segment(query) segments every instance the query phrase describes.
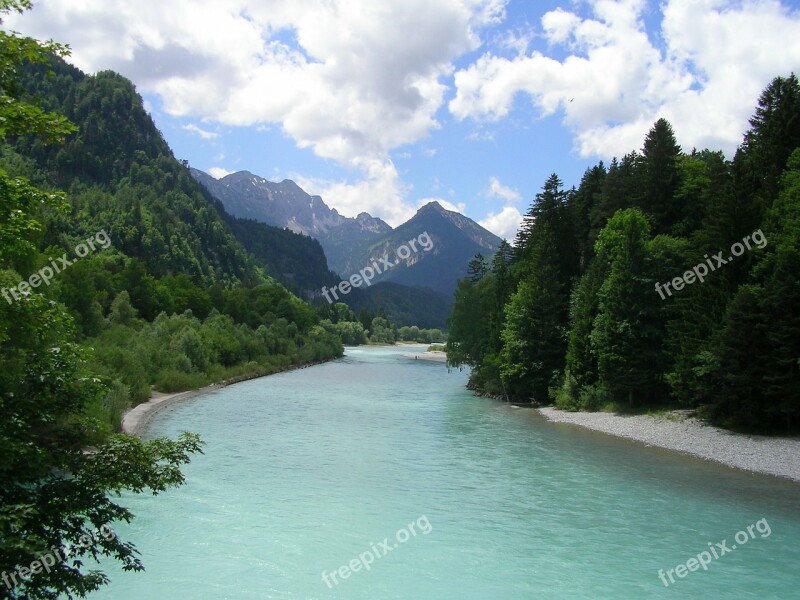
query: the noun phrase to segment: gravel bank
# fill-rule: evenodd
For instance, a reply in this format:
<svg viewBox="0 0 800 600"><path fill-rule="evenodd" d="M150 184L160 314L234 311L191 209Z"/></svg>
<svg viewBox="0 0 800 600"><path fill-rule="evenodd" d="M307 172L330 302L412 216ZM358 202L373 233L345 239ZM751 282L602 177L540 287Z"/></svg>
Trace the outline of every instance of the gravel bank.
<svg viewBox="0 0 800 600"><path fill-rule="evenodd" d="M217 384L194 390L169 394L153 392L149 401L138 405L123 415L121 426L122 433L140 437L155 415L164 409L182 401L188 400L203 394L207 393L224 386Z"/></svg>
<svg viewBox="0 0 800 600"><path fill-rule="evenodd" d="M679 411L670 414L670 418L650 415L627 416L608 413L565 412L551 407L536 409L548 419L555 422L573 424L596 431L641 442L647 445L685 453L743 470L777 476L800 482L800 438L770 437L740 434L710 426L695 418L687 417Z"/></svg>
<svg viewBox="0 0 800 600"><path fill-rule="evenodd" d="M402 356L405 358L423 360L431 362L435 362L446 363L447 359L446 353L442 352L432 351L434 352L422 352L418 354L403 354Z"/></svg>

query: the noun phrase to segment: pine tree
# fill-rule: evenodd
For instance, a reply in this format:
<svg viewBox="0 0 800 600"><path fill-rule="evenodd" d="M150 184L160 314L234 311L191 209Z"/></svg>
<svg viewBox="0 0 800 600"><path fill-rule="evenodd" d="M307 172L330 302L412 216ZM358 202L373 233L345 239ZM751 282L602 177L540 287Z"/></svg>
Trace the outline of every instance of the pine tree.
<svg viewBox="0 0 800 600"><path fill-rule="evenodd" d="M751 428L796 430L800 424L800 153L800 152L798 148L791 157L783 181L783 190L768 213L763 230L765 245L762 259L754 268L753 283L743 286L736 295L727 314L716 353L720 385L713 390L712 401L715 416L726 423Z"/></svg>
<svg viewBox="0 0 800 600"><path fill-rule="evenodd" d="M559 405L564 408L579 409L587 409L596 408L599 400L595 386L598 380L598 368L597 355L591 343L591 336L599 306L599 292L606 275L608 263L606 257L601 255L592 260L586 272L574 288L570 302L570 316L567 352L565 360L565 369Z"/></svg>
<svg viewBox="0 0 800 600"><path fill-rule="evenodd" d="M596 239L600 230L604 228L611 217L619 210L641 205L639 200L642 194L642 183L643 159L639 153L634 151L622 157L624 158L620 161L613 157L604 181L601 194L598 201L590 211L591 231L591 238Z"/></svg>
<svg viewBox="0 0 800 600"><path fill-rule="evenodd" d="M468 277L473 283L477 283L487 274L488 266L486 259L481 253L477 253L468 263Z"/></svg>
<svg viewBox="0 0 800 600"><path fill-rule="evenodd" d="M570 203L571 220L574 224L575 236L578 246L579 269L581 273L585 272L594 254L593 248L596 237L592 235L592 226L591 215L594 208L600 201L607 172L602 161L597 165L585 171L578 189L572 197Z"/></svg>
<svg viewBox="0 0 800 600"><path fill-rule="evenodd" d="M671 125L663 118L657 121L647 135L642 152L642 193L638 204L644 212L653 216L655 224L655 233L670 233L675 225L683 219L684 207L676 202L675 194L680 185L680 173L679 164L681 149L677 142Z"/></svg>
<svg viewBox="0 0 800 600"><path fill-rule="evenodd" d="M495 296L490 319L490 332L489 347L492 353L499 353L502 347L501 334L505 321L505 306L514 290L510 269L514 251L504 238L499 246L492 260L491 273L494 282Z"/></svg>
<svg viewBox="0 0 800 600"><path fill-rule="evenodd" d="M565 330L567 301L565 288L561 280L558 267L559 259L555 236L547 224L541 223L537 225L536 238L532 247L528 274L511 298L506 308L505 326L502 333L503 344L500 372L508 394L514 398L531 399L539 403L548 403L548 390L556 381L563 368L564 354L566 347Z"/></svg>
<svg viewBox="0 0 800 600"><path fill-rule="evenodd" d="M750 164L748 169L752 176L755 190L762 202L765 211L777 195L780 188L782 174L793 151L800 146L800 83L793 72L789 77L776 77L761 94L754 116L750 120L751 129L746 133L742 149L743 158Z"/></svg>
<svg viewBox="0 0 800 600"><path fill-rule="evenodd" d="M448 321L449 333L446 347L448 358L448 364L452 366L459 366L466 365L478 370L482 364L488 348L491 297L486 297L484 283L488 278L482 280L476 284L468 278L459 280L454 296L454 308Z"/></svg>

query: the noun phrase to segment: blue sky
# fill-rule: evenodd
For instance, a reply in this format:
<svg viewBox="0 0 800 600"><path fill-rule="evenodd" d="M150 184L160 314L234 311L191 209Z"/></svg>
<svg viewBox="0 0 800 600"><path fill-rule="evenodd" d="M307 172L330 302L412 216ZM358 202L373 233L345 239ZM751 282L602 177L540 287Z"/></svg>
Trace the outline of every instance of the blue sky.
<svg viewBox="0 0 800 600"><path fill-rule="evenodd" d="M86 0L82 2L39 0L31 13L8 19L7 25L29 35L70 43L74 63L89 73L112 68L133 80L176 156L216 176L245 169L275 181L290 177L348 217L364 210L397 226L430 199L459 210L501 236L513 237L520 218L548 175L556 171L568 186L577 185L585 168L640 147L647 129L661 116L670 120L684 149L709 147L733 154L761 91L775 75L786 75L800 66L800 15L796 2L772 0L546 0L399 0L369 1L220 0Z"/></svg>

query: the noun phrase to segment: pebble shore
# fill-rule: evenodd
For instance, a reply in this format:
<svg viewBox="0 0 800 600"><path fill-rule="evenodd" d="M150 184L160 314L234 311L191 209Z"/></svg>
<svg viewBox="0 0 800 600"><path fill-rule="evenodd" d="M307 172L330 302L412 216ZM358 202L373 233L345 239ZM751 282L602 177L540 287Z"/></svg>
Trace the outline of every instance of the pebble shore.
<svg viewBox="0 0 800 600"><path fill-rule="evenodd" d="M641 442L647 445L688 454L747 471L771 475L800 482L800 438L774 437L741 434L711 426L697 419L676 411L666 416L640 415L631 416L600 412L567 412L551 407L537 409L544 417L551 421L576 425L596 431Z"/></svg>

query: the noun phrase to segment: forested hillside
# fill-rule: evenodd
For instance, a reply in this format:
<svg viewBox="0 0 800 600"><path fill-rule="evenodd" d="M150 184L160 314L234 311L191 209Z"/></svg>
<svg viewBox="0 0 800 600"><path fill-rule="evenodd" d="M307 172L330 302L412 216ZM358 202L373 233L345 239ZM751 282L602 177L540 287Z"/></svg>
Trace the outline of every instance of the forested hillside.
<svg viewBox="0 0 800 600"><path fill-rule="evenodd" d="M368 287L354 289L346 298L348 306L355 312L365 310L375 313L383 311L387 319L398 326L417 326L421 328L443 328L452 308L451 304L439 294L429 289L398 284L391 282L381 282Z"/></svg>
<svg viewBox="0 0 800 600"><path fill-rule="evenodd" d="M577 189L565 189L556 173L547 180L527 214L513 247L503 246L489 265L478 256L470 265L470 277L459 282L447 348L451 365L473 367L471 386L514 400L551 403L567 409L693 407L725 426L761 431L797 431L800 427L800 90L796 75L776 78L761 95L750 128L732 161L712 150L681 150L669 122L657 120L640 150L588 169Z"/></svg>
<svg viewBox="0 0 800 600"><path fill-rule="evenodd" d="M89 350L89 371L106 377L112 393L92 411L112 429L117 426L122 409L149 397L151 385L163 391L175 391L234 376L273 372L292 364L341 354L341 342L318 326L316 312L269 276L275 273L299 291L332 279L318 242L261 224L232 218L191 177L186 167L177 161L143 108L141 99L128 80L110 71L88 76L57 58L48 65L27 65L20 70L19 89L23 97L49 111L65 115L78 129L57 145L37 135L9 136L3 145L0 166L12 176L21 176L46 189L67 192L57 205L39 207L34 216L41 224L38 231L30 230L24 252L5 252L6 287L16 286L66 251L70 265L36 291L64 305L74 320L78 339ZM100 233L106 245L77 260L73 249Z"/></svg>

